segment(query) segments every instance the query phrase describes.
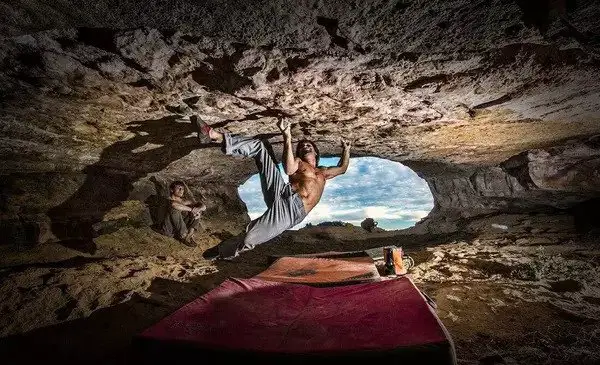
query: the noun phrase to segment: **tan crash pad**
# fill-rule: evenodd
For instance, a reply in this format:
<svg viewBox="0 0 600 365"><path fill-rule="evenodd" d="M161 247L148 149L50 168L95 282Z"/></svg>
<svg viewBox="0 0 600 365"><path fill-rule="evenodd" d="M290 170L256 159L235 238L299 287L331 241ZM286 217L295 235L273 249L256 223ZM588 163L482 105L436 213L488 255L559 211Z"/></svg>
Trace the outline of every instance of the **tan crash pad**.
<svg viewBox="0 0 600 365"><path fill-rule="evenodd" d="M369 256L337 258L335 259L315 257L284 257L279 258L264 271L254 277L264 280L284 282L312 284L358 283L362 282L379 281L381 278L377 269L373 261Z"/></svg>

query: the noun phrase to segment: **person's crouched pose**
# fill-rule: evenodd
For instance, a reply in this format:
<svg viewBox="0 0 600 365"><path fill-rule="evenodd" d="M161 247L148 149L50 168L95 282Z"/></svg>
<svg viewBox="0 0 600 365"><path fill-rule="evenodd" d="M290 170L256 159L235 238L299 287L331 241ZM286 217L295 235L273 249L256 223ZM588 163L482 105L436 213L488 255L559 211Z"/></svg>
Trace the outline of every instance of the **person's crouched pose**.
<svg viewBox="0 0 600 365"><path fill-rule="evenodd" d="M194 233L199 229L201 214L207 207L202 203L198 203L188 200L183 199L185 188L185 184L181 181L174 181L170 186L170 195L169 200L170 204L168 210L161 227L161 232L167 236L176 238L187 246L194 247L197 243L194 238Z"/></svg>

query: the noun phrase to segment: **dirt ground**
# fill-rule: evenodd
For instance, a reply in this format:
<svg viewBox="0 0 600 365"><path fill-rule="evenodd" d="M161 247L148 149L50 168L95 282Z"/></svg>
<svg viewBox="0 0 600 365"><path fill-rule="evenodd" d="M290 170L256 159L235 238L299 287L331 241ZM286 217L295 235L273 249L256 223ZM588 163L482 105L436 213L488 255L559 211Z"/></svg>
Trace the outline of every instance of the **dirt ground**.
<svg viewBox="0 0 600 365"><path fill-rule="evenodd" d="M200 254L219 240L208 232L198 233L199 247L190 248L145 228L126 227L95 239L97 249L94 254L84 253L56 244L41 245L32 248L0 247L0 357L5 364L53 363L130 364L131 338L186 303L207 292L229 277L249 278L268 268L267 257L273 255L359 250L391 245L401 246L416 262L408 274L420 289L436 302L436 311L452 337L456 347L459 364L600 364L600 240L596 237L565 234L552 229L551 224L541 229L516 229L486 234L410 234L410 230L369 233L358 227L315 227L291 231L240 256L232 262L209 263Z"/></svg>

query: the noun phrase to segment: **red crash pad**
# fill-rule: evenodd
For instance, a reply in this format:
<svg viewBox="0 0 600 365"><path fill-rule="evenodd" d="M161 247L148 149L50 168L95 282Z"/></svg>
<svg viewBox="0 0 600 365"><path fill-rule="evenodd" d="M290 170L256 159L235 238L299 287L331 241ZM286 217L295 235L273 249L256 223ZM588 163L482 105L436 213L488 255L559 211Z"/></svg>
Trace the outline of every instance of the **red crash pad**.
<svg viewBox="0 0 600 365"><path fill-rule="evenodd" d="M186 305L138 335L137 342L148 353L152 352L155 358L159 347L163 355L170 350L166 347L154 346L161 343L178 345L177 354L183 347L213 351L221 350L223 354L238 352L249 354L284 354L291 355L314 354L329 354L333 355L392 353L394 357L402 358L403 354L418 354L417 358L438 363L455 363L453 347L445 329L425 299L409 278L401 277L396 279L342 286L322 287L262 280L257 278L245 279L229 279L211 291Z"/></svg>

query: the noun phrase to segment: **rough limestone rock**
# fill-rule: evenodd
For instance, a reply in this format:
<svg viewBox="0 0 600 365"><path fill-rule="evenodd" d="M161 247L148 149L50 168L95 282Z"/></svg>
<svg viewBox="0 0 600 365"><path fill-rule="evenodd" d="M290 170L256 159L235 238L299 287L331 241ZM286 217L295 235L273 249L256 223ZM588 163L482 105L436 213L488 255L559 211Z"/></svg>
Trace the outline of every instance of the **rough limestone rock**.
<svg viewBox="0 0 600 365"><path fill-rule="evenodd" d="M193 191L206 193L208 227L231 234L241 231L249 219L235 189L255 171L252 161L224 157L218 145L198 145L188 118L195 113L216 128L273 138L276 154L282 151L274 121L277 116L291 117L293 137L315 139L324 155L339 154L339 136L353 140L353 156L377 156L407 164L428 181L435 199L435 209L423 223L431 230L456 229L456 220L490 213L544 211L576 209L600 196L600 143L600 49L598 20L600 7L596 1L380 1L358 2L336 1L133 1L116 6L107 3L72 0L53 4L37 1L2 3L0 58L0 152L1 237L6 242L36 242L92 237L106 215L129 200L148 204L147 216L130 219L151 225L151 201L172 179L184 179Z"/></svg>
<svg viewBox="0 0 600 365"><path fill-rule="evenodd" d="M600 213L600 3L595 0L203 0L54 1L17 0L0 2L0 358L6 364L43 363L130 364L132 337L230 277L253 277L265 268L265 257L331 251L351 251L397 245L415 261L409 272L421 291L433 300L437 313L453 337L459 362L467 364L600 364ZM218 144L199 144L189 121L196 114L216 128L270 138L277 156L281 153L281 138L274 123L279 116L291 118L293 139L312 138L326 156L340 154L340 136L353 140L352 156L376 156L406 164L427 181L434 198L434 210L415 226L401 231L370 231L350 225L319 225L285 233L230 262L207 262L201 252L244 229L250 219L236 189L256 171L252 161L224 156ZM188 247L151 229L162 213L170 182L184 180L188 198L205 201L207 208L197 236L200 246Z"/></svg>

